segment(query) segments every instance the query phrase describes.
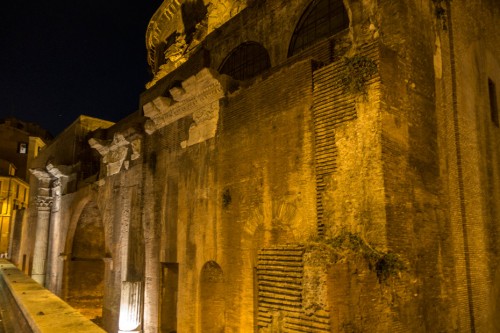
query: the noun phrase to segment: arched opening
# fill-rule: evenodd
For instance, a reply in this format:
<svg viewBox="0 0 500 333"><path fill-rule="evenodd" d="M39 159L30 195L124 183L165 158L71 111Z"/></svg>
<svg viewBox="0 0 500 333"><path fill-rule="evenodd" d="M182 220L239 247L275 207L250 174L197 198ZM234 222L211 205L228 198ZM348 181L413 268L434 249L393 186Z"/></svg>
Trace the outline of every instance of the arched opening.
<svg viewBox="0 0 500 333"><path fill-rule="evenodd" d="M65 273L66 279L65 293L67 302L86 317L101 325L102 311L104 288L104 264L103 260L105 252L104 229L99 210L95 202L89 201L83 209L78 220L72 242L70 257L68 260Z"/></svg>
<svg viewBox="0 0 500 333"><path fill-rule="evenodd" d="M289 48L288 55L290 57L318 41L331 36L349 27L349 19L342 0L313 0L302 15L293 33Z"/></svg>
<svg viewBox="0 0 500 333"><path fill-rule="evenodd" d="M200 282L200 299L201 311L200 315L201 321L201 332L206 333L219 333L224 332L225 326L225 293L223 272L220 266L214 261L208 261L203 267L201 271Z"/></svg>
<svg viewBox="0 0 500 333"><path fill-rule="evenodd" d="M252 78L261 73L270 67L270 58L268 52L261 44L254 42L246 42L233 49L222 63L219 69L219 73L228 75L237 80L246 80Z"/></svg>

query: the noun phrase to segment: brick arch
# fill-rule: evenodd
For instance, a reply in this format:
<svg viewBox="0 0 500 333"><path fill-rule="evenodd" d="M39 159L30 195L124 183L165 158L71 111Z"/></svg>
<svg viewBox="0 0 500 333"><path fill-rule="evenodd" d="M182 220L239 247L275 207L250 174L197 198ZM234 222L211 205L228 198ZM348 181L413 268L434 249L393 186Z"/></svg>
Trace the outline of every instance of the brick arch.
<svg viewBox="0 0 500 333"><path fill-rule="evenodd" d="M96 201L90 195L79 201L71 218L65 246L66 259L63 276L63 296L68 303L90 319L95 319L99 320L102 315L102 305L104 293L104 263L103 259L106 255L104 227L101 213Z"/></svg>
<svg viewBox="0 0 500 333"><path fill-rule="evenodd" d="M83 198L77 199L76 204L73 209L70 219L66 236L64 247L64 253L69 254L71 253L74 235L76 230L76 227L83 210L90 201L97 201L90 195L85 195Z"/></svg>
<svg viewBox="0 0 500 333"><path fill-rule="evenodd" d="M343 0L312 0L306 6L296 24L290 40L288 51L288 58L306 49L322 39L327 38L349 27L350 21L348 9Z"/></svg>
<svg viewBox="0 0 500 333"><path fill-rule="evenodd" d="M101 215L100 210L95 201L89 200L82 209L74 230L71 245L71 249L70 253L72 258L91 259L103 259L105 255L105 251L104 228Z"/></svg>
<svg viewBox="0 0 500 333"><path fill-rule="evenodd" d="M266 48L258 42L250 41L242 43L231 51L229 53L222 62L222 63L219 67L219 72L230 76L237 80L242 80L251 79L271 67L270 57Z"/></svg>
<svg viewBox="0 0 500 333"><path fill-rule="evenodd" d="M225 320L226 305L225 302L226 295L224 275L222 270L216 261L208 261L203 265L200 275L200 291L199 295L200 309L200 331L204 333L219 333L224 331L226 325Z"/></svg>
<svg viewBox="0 0 500 333"><path fill-rule="evenodd" d="M72 208L72 213L69 222L64 244L64 254L70 254L71 252L75 233L78 222L83 211L87 204L92 201L96 203L101 213L101 220L102 218L102 212L103 210L100 204L101 203L97 197L96 193L90 191L86 191L83 195L81 195L74 200L74 204ZM109 233L109 230L104 229L104 233L105 251L107 257L111 254L110 248L111 240ZM104 226L104 220L103 223Z"/></svg>

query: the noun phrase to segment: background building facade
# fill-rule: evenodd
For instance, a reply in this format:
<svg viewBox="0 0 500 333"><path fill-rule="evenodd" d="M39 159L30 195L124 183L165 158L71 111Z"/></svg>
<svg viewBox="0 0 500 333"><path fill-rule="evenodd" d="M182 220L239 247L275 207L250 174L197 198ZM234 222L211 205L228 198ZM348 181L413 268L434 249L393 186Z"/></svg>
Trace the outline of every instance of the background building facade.
<svg viewBox="0 0 500 333"><path fill-rule="evenodd" d="M6 118L0 120L0 229L0 255L11 258L12 253L18 253L20 232L22 227L23 221L27 216L26 212L29 198L29 183L28 169L30 164L40 151L52 137L48 132L36 124L19 120L15 118Z"/></svg>

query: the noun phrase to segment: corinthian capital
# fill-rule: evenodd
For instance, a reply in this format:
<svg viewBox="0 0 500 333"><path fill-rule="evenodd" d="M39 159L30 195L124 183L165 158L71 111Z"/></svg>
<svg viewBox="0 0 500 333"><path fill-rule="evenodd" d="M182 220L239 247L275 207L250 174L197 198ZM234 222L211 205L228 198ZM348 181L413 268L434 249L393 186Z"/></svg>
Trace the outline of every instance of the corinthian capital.
<svg viewBox="0 0 500 333"><path fill-rule="evenodd" d="M39 210L49 210L51 207L53 203L53 198L49 196L40 196L40 195L36 197L36 205Z"/></svg>

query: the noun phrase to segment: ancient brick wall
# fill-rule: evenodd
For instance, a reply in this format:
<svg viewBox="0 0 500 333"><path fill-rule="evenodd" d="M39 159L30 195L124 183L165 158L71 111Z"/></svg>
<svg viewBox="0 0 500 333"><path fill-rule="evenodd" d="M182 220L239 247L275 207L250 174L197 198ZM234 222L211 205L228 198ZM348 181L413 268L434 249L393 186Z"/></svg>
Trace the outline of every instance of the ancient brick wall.
<svg viewBox="0 0 500 333"><path fill-rule="evenodd" d="M275 26L267 26L276 16L301 5L294 2L285 7L277 2L246 9L207 41L212 67L216 68L233 48L247 40L259 41L270 51L272 66L282 64L232 94L224 101L215 140L181 154L175 146L185 140L190 119L173 124L154 137L152 164L169 175L161 191L169 193L164 201L177 208L164 210L167 217L154 230L162 230L160 252L167 265L179 264L179 293L186 303L179 305L177 323L188 330L200 329L199 307L192 293L198 284L197 273L205 262L216 261L223 273L227 326L248 328L251 323L264 332L285 329L292 331L313 327L318 330L428 331L453 328L466 329L468 323L460 321L460 311L467 313L468 297L454 275L464 262L453 241L454 236L460 243L460 229L454 228L447 197L448 172L453 172L443 161L452 156L446 149L435 89L436 83L435 63L436 59L435 29L442 24L433 3L360 3L352 0L347 7L353 22L351 32L334 41L323 41L284 63L288 41L277 41ZM331 240L343 232L350 233L351 241L361 239L379 255L398 254L407 268L386 281L365 256L363 260L350 251L341 262L317 264L315 244L300 261L279 255L282 243L308 244L317 233ZM359 93L348 92L342 84L346 61L342 57L369 59L377 65L377 73L365 83L366 91ZM286 82L277 80L287 67L307 55L317 60L309 75L288 77ZM297 118L293 104L297 87L305 88L298 96L310 96L308 117L301 120L302 128L295 127ZM292 282L280 282L266 271L265 250L277 254L271 262L281 272L297 274ZM308 201L308 220L306 224L295 224L289 229L281 224L297 213L297 199ZM311 151L301 156L309 169L292 164L291 156L298 154L297 135L306 137ZM289 190L296 181L309 189L306 193ZM286 23L278 28L283 36L294 29ZM255 276L251 278L250 267L255 266L256 258L261 258ZM182 228L170 221L194 221ZM286 132L280 128L282 116L287 119ZM297 239L293 230L301 230L306 236ZM245 303L252 314L238 312ZM156 199L154 213L165 204ZM232 303L235 294L243 298L242 303ZM243 231L253 234L242 243ZM188 262L187 273L183 273L183 261ZM306 183L307 176L313 176L314 183ZM274 184L267 189L259 190L264 184ZM455 310L455 301L464 309ZM373 265L380 265L385 256ZM159 152L161 146L169 153ZM167 243L175 243L175 250Z"/></svg>
<svg viewBox="0 0 500 333"><path fill-rule="evenodd" d="M197 329L201 319L198 306L203 306L196 293L202 267L206 262L213 261L220 265L224 276L226 311L226 327L252 327L254 320L254 268L257 264L257 249L268 244L299 241L315 234L315 220L314 187L310 156L312 140L310 133L310 117L312 86L311 61L306 61L280 71L262 80L259 85L240 89L222 101L217 136L212 140L184 149L179 144L186 139L190 122L188 117L157 131L146 141L147 163L146 184L152 185L145 193L145 203L154 207L144 215L151 244L151 254L167 265L179 263L179 295L177 319L179 329L189 331ZM241 294L239 302L232 295ZM147 271L146 275L154 275L155 271Z"/></svg>
<svg viewBox="0 0 500 333"><path fill-rule="evenodd" d="M433 54L433 29L420 30L421 26L433 27L432 4L388 4L382 8L384 15L382 27L384 33L389 35L381 52L382 110L382 147L387 216L387 242L389 249L403 255L408 261L408 270L415 282L406 286L413 297L402 297L396 300L397 307L395 321L400 323L394 327L394 331L404 331L409 328L420 331L452 329L455 324L455 315L450 304L453 293L452 254L451 244L446 224L446 203L441 196L438 150L438 131L434 85ZM427 320L421 321L406 317L408 312L413 312L415 317L422 316Z"/></svg>
<svg viewBox="0 0 500 333"><path fill-rule="evenodd" d="M437 30L435 38L436 48L435 62L437 100L441 103L437 109L442 132L439 139L443 146L442 163L445 171L444 184L449 196L450 228L455 256L455 273L457 277L457 301L459 305L459 325L477 332L498 330L498 322L495 318L498 310L498 246L496 242L498 231L497 199L500 188L498 177L498 129L491 118L489 79L495 82L499 80L499 58L496 50L500 42L495 25L500 9L497 2L487 1L482 3L442 4L443 14L438 21L442 29Z"/></svg>
<svg viewBox="0 0 500 333"><path fill-rule="evenodd" d="M493 26L500 9L493 1L474 3L439 1L345 1L351 27L288 58L288 48L293 30L309 1L275 1L255 2L204 40L204 50L142 95L143 119L139 113L95 137L91 144L102 157L99 177L73 194L65 193L61 205L60 247L50 251L70 255L83 208L92 201L98 208L104 236L104 325L108 331L116 331L127 295L123 282L141 285L138 304L125 304L133 309L144 307L139 319L145 332L208 332L222 330L229 332L494 332L499 325L494 316L499 307L498 222L500 207L499 130L491 118L491 82L500 82L500 61L495 51L500 42ZM215 72L230 51L247 40L261 43L270 53L271 68L251 79L238 82ZM48 272L54 276L68 268L53 260ZM72 148L59 143L47 149L47 156ZM55 280L56 290L70 291L68 282Z"/></svg>

